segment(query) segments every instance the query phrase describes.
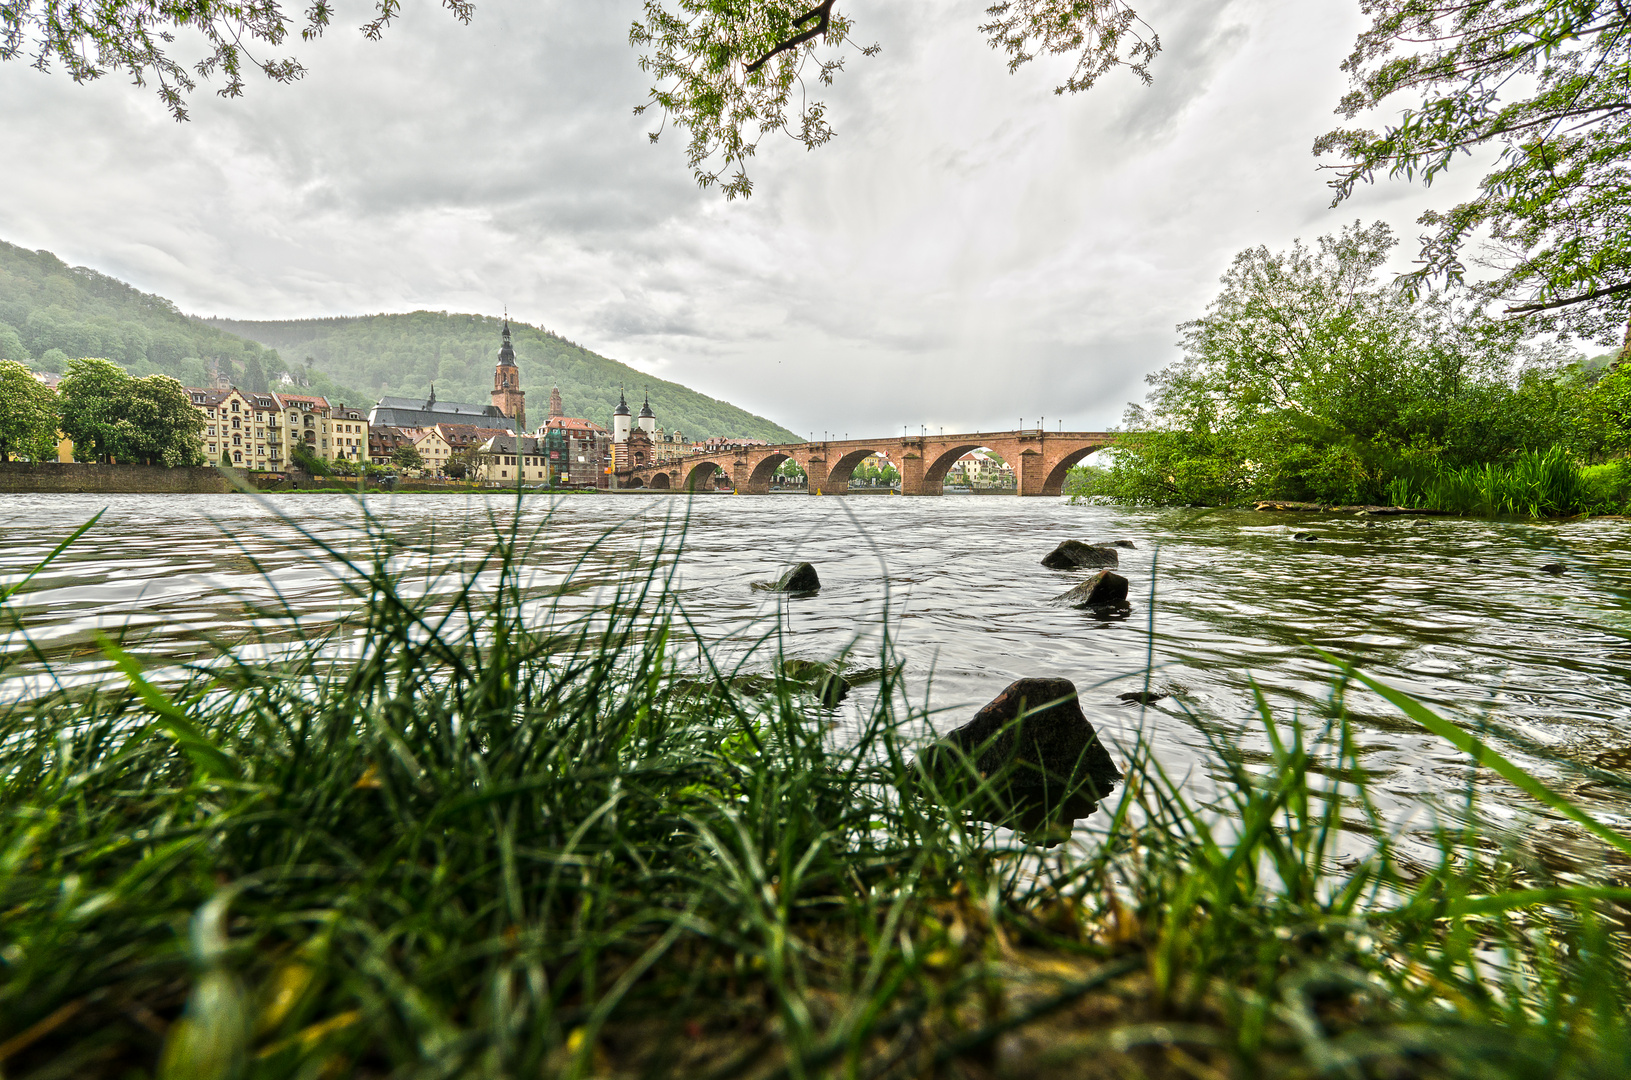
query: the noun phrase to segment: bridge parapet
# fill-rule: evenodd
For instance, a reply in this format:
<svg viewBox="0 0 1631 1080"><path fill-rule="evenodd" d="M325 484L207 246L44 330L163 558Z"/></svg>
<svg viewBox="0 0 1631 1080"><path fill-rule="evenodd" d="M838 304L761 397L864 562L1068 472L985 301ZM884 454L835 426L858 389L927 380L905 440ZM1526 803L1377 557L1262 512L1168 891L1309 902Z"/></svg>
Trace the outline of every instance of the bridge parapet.
<svg viewBox="0 0 1631 1080"><path fill-rule="evenodd" d="M709 490L719 472L730 477L734 491L741 494L768 494L776 471L784 461L795 460L805 471L810 495L842 495L855 466L880 450L900 469L902 495L935 496L943 493L944 477L957 460L970 451L983 448L1003 458L1014 470L1019 496L1061 495L1067 470L1088 455L1114 444L1114 432L1048 432L1033 428L1006 432L907 436L890 438L841 440L736 448L626 470L612 475L613 487L661 490Z"/></svg>

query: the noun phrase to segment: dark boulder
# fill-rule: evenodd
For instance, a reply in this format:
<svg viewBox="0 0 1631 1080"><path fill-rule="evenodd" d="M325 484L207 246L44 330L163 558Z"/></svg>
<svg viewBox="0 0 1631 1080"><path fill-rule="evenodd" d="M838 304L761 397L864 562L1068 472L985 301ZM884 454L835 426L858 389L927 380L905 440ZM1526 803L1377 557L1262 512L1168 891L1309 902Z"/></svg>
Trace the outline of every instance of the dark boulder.
<svg viewBox="0 0 1631 1080"><path fill-rule="evenodd" d="M1119 540L1101 542L1093 546L1105 547L1108 546L1127 549L1136 549L1136 545L1131 539L1117 539Z"/></svg>
<svg viewBox="0 0 1631 1080"><path fill-rule="evenodd" d="M1068 824L1092 813L1123 777L1082 712L1073 682L1056 678L1026 678L1013 682L969 721L920 753L919 768L934 780L941 794L960 800L962 807L976 818L1032 831Z"/></svg>
<svg viewBox="0 0 1631 1080"><path fill-rule="evenodd" d="M1117 695L1118 699L1124 702L1148 705L1167 697L1166 693L1154 691L1133 691L1131 692L1124 692Z"/></svg>
<svg viewBox="0 0 1631 1080"><path fill-rule="evenodd" d="M818 575L813 565L807 562L801 562L779 578L773 587L777 591L796 593L811 593L820 589L821 583Z"/></svg>
<svg viewBox="0 0 1631 1080"><path fill-rule="evenodd" d="M1555 575L1560 575L1567 571L1567 565L1560 563L1549 563L1538 567L1543 572Z"/></svg>
<svg viewBox="0 0 1631 1080"><path fill-rule="evenodd" d="M1319 538L1317 535L1309 532L1295 532L1292 537L1293 540L1299 542L1318 542Z"/></svg>
<svg viewBox="0 0 1631 1080"><path fill-rule="evenodd" d="M1116 567L1120 560L1114 545L1091 545L1075 540L1065 540L1040 561L1046 568L1067 570L1088 567Z"/></svg>
<svg viewBox="0 0 1631 1080"><path fill-rule="evenodd" d="M1055 602L1081 609L1096 610L1128 610L1128 582L1126 578L1107 570L1102 571L1065 593L1055 598Z"/></svg>

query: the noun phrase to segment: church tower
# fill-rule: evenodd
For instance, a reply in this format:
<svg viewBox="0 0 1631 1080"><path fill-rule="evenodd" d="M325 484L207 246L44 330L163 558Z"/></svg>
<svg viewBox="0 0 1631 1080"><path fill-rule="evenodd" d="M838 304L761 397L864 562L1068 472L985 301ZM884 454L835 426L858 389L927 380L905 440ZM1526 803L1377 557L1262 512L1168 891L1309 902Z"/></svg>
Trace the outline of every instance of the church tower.
<svg viewBox="0 0 1631 1080"><path fill-rule="evenodd" d="M549 407L549 419L563 418L564 414L564 409L560 392L558 386L552 388Z"/></svg>
<svg viewBox="0 0 1631 1080"><path fill-rule="evenodd" d="M505 415L517 420L517 432L526 432L524 392L520 387L519 374L511 339L511 332L506 318L503 324L501 347L494 373L494 388L491 395L491 403Z"/></svg>
<svg viewBox="0 0 1631 1080"><path fill-rule="evenodd" d="M649 401L649 393L647 393L645 402L638 416L638 427L649 436L654 433L656 425L655 415Z"/></svg>

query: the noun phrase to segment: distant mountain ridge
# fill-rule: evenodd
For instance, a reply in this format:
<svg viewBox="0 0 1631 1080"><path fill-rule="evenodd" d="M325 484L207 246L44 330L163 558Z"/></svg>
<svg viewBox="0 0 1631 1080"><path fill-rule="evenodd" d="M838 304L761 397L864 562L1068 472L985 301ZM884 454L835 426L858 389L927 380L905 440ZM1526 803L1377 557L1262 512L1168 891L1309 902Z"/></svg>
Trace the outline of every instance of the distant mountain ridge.
<svg viewBox="0 0 1631 1080"><path fill-rule="evenodd" d="M87 267L71 267L49 251L32 251L0 240L0 359L19 360L39 370L59 371L68 358L95 356L111 359L136 375L168 374L191 386L209 385L218 373L242 389L261 392L278 389L286 372L299 391L366 408L383 395L426 398L433 383L440 400L488 404L502 320L489 316L435 312L279 321L206 320L184 314L170 301ZM538 327L511 322L531 427L547 418L551 387L560 386L566 415L585 417L607 427L621 386L636 409L648 388L660 426L696 438L739 436L786 443L799 437L774 422L667 380L653 378Z"/></svg>
<svg viewBox="0 0 1631 1080"><path fill-rule="evenodd" d="M427 398L433 385L437 398L484 405L489 399L503 319L479 314L416 311L412 313L274 321L208 320L210 325L274 349L300 367L310 358L310 368L347 385L360 387L370 401L385 396ZM669 431L680 429L687 437L740 436L776 442L798 441L798 435L772 421L670 381L656 378L596 353L543 328L511 320L509 325L525 391L528 426L537 428L548 414L550 390L559 387L565 415L585 418L609 428L620 386L626 390L632 408L637 410L648 391L659 425Z"/></svg>

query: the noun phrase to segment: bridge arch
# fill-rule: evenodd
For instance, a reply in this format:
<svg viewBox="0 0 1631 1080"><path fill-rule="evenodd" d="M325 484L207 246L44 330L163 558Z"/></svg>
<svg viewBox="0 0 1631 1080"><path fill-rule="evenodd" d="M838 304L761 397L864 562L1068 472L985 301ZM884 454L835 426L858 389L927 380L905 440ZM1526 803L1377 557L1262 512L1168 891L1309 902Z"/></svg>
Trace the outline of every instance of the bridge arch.
<svg viewBox="0 0 1631 1080"><path fill-rule="evenodd" d="M1046 496L1057 496L1063 494L1063 487L1069 469L1094 452L1108 448L1105 443L1087 446L1065 455L1049 472L1043 483L1042 494Z"/></svg>
<svg viewBox="0 0 1631 1080"><path fill-rule="evenodd" d="M723 471L717 463L712 461L701 461L686 471L683 486L684 490L692 492L712 490L714 473Z"/></svg>
<svg viewBox="0 0 1631 1080"><path fill-rule="evenodd" d="M649 486L653 490L671 490L671 480L667 473L658 472L652 475Z"/></svg>
<svg viewBox="0 0 1631 1080"><path fill-rule="evenodd" d="M748 490L752 492L768 491L775 471L786 461L793 460L792 454L770 453L757 463L750 474Z"/></svg>
<svg viewBox="0 0 1631 1080"><path fill-rule="evenodd" d="M931 482L942 482L952 466L964 455L980 449L990 449L983 444L975 444L971 443L947 448L925 466L924 480Z"/></svg>
<svg viewBox="0 0 1631 1080"><path fill-rule="evenodd" d="M830 490L841 491L846 487L855 468L863 461L879 452L878 448L865 448L849 451L841 456L829 469L827 477L827 484Z"/></svg>

